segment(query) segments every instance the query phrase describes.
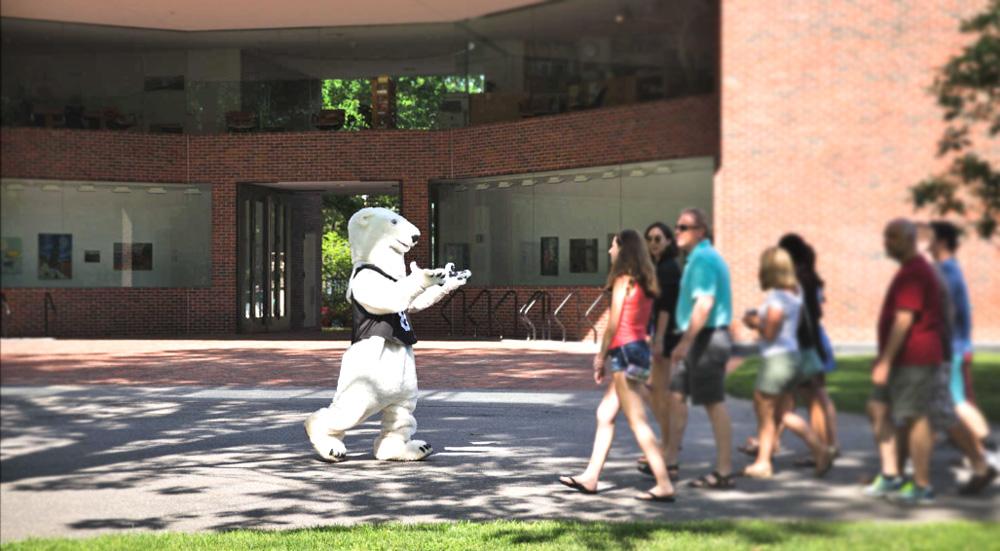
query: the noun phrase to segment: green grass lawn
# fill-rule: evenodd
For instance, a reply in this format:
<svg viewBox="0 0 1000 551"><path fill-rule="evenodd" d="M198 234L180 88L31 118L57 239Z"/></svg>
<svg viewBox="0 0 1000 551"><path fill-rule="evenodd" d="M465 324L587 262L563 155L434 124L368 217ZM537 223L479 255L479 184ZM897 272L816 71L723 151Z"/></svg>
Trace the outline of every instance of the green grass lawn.
<svg viewBox="0 0 1000 551"><path fill-rule="evenodd" d="M591 550L634 549L773 549L806 550L837 549L978 550L991 548L1000 538L1000 527L995 523L955 522L920 524L819 522L711 521L675 523L630 523L543 521L522 522L500 521L485 523L466 522L416 525L384 524L277 531L242 530L218 533L181 534L173 533L117 535L81 540L58 539L34 540L5 545L3 549L20 550L223 549L412 549L457 550L484 549Z"/></svg>
<svg viewBox="0 0 1000 551"><path fill-rule="evenodd" d="M839 410L858 413L863 413L865 404L871 391L870 370L873 360L873 356L851 356L849 357L838 357L836 370L827 376L827 389ZM973 360L973 379L976 398L980 409L991 422L1000 422L1000 353L977 353ZM727 392L738 397L751 398L757 369L760 363L759 358L750 358L738 369L727 377Z"/></svg>

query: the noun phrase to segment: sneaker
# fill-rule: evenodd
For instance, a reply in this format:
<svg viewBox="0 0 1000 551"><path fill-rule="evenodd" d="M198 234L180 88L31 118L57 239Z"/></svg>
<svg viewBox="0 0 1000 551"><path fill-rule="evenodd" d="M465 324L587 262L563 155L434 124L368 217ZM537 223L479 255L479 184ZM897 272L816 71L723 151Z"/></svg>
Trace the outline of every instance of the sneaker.
<svg viewBox="0 0 1000 551"><path fill-rule="evenodd" d="M903 480L899 477L889 477L879 474L863 491L864 495L871 497L882 498L894 493L898 492L903 485Z"/></svg>
<svg viewBox="0 0 1000 551"><path fill-rule="evenodd" d="M973 475L966 484L959 489L959 495L968 496L980 494L985 489L991 485L998 475L997 469L990 465L985 474L979 475Z"/></svg>
<svg viewBox="0 0 1000 551"><path fill-rule="evenodd" d="M889 500L900 503L916 505L919 504L930 504L934 502L935 496L932 486L924 487L918 486L914 481L908 481L900 488L898 492L889 495Z"/></svg>

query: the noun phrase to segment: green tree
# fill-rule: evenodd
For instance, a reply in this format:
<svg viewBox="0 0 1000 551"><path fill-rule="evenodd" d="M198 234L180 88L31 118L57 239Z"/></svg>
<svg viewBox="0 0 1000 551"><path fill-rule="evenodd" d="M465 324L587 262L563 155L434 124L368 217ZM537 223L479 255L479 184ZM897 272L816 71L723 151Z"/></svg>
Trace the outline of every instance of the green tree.
<svg viewBox="0 0 1000 551"><path fill-rule="evenodd" d="M397 127L403 129L435 129L440 105L446 94L456 92L481 93L484 89L485 75L476 75L468 77L451 75L447 76L429 76L396 77ZM370 108L371 98L371 87L369 79L328 79L323 81L322 92L324 109L341 109L345 111L345 130L357 130L369 127L364 112Z"/></svg>
<svg viewBox="0 0 1000 551"><path fill-rule="evenodd" d="M988 240L997 232L1000 215L1000 175L990 161L973 151L973 137L984 137L989 142L993 142L1000 131L1000 0L992 0L984 12L962 22L961 27L962 33L976 34L976 39L945 65L935 80L933 89L937 97L937 102L944 110L944 118L948 125L939 144L938 156L954 157L949 167L943 174L928 178L911 188L912 199L918 208L927 207L942 215L952 213L974 217L974 226L980 236Z"/></svg>

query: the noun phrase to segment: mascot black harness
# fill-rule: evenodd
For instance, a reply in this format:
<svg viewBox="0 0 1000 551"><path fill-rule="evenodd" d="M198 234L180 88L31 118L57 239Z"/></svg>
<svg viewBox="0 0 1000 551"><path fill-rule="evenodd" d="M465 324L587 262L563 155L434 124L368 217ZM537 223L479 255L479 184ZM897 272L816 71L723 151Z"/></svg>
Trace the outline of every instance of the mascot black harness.
<svg viewBox="0 0 1000 551"><path fill-rule="evenodd" d="M415 344L417 340L405 312L380 315L375 315L368 312L355 300L352 291L351 298L353 323L351 340L352 344L364 339L377 336L389 340L393 340L408 346ZM356 268L352 274L352 280L362 270L369 269L374 271L394 282L398 280L374 265L364 264Z"/></svg>

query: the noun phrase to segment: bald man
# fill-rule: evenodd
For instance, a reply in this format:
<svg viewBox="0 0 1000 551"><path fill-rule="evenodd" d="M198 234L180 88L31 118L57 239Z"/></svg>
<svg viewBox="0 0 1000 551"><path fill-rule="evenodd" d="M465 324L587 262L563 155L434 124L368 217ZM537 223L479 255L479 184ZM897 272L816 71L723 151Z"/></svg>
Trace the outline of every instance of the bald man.
<svg viewBox="0 0 1000 551"><path fill-rule="evenodd" d="M878 323L878 356L872 370L873 390L868 405L882 466L881 473L865 491L867 495L887 498L913 504L933 503L934 493L930 483L930 460L933 447L933 435L928 417L936 371L942 364L944 353L941 336L944 320L941 299L942 290L933 267L917 252L917 226L906 219L895 219L887 225L883 234L885 250L888 256L901 264L886 293ZM897 464L896 441L907 442L914 469L913 481L904 480Z"/></svg>

